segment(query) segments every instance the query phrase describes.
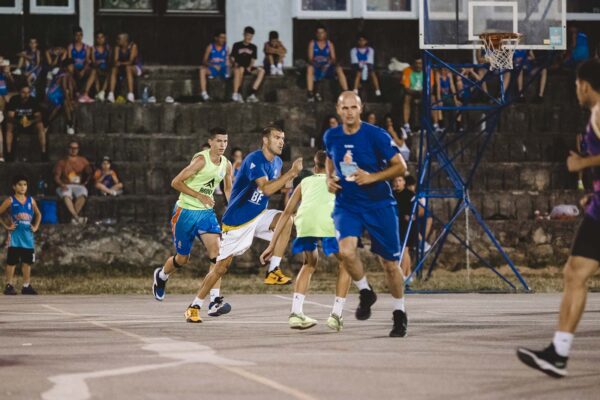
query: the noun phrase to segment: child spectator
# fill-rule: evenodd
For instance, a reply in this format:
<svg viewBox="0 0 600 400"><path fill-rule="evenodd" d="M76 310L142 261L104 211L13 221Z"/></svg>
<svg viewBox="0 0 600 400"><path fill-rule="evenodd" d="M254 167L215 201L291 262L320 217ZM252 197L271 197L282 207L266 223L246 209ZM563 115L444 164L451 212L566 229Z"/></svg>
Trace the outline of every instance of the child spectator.
<svg viewBox="0 0 600 400"><path fill-rule="evenodd" d="M2 123L4 119L4 112L7 101L7 96L9 93L9 83L13 83L13 79L10 70L10 61L5 59L0 56L0 163L5 161L4 157L3 144L3 138Z"/></svg>
<svg viewBox="0 0 600 400"><path fill-rule="evenodd" d="M102 194L105 195L117 196L123 193L123 183L119 179L116 173L112 168L111 160L109 156L104 156L101 164L101 168L97 170L94 175L95 188Z"/></svg>
<svg viewBox="0 0 600 400"><path fill-rule="evenodd" d="M36 97L35 89L34 85L41 71L42 67L41 63L42 61L40 51L38 47L38 42L36 38L29 38L28 46L25 50L18 54L19 60L17 68L13 73L15 75L21 75L24 68L27 83L32 89L32 96Z"/></svg>
<svg viewBox="0 0 600 400"><path fill-rule="evenodd" d="M36 295L37 293L31 285L30 281L31 273L31 267L35 260L34 233L38 231L42 216L35 201L31 196L27 196L28 180L25 176L19 175L14 178L12 183L14 195L4 201L0 206L0 217L9 211L10 222L7 224L2 217L0 223L9 232L7 262L5 274L6 278L6 284L3 295L16 295L14 276L17 264L21 264L23 279L21 294L28 295Z"/></svg>
<svg viewBox="0 0 600 400"><path fill-rule="evenodd" d="M230 160L232 164L234 178L238 176L237 175L239 171L244 157L243 153L241 149L236 147L232 149L231 154Z"/></svg>
<svg viewBox="0 0 600 400"><path fill-rule="evenodd" d="M325 132L329 129L337 127L339 125L339 121L335 115L332 114L325 117L321 125L321 128L318 147L320 148L318 149L324 149L324 144L323 139Z"/></svg>
<svg viewBox="0 0 600 400"><path fill-rule="evenodd" d="M47 161L46 142L46 132L43 125L41 110L38 102L31 94L31 88L28 86L23 86L18 94L12 97L7 106L7 122L6 126L7 130L6 139L7 157L7 161L14 161L13 151L13 139L15 134L19 134L30 133L37 134L41 150L41 157L42 161Z"/></svg>
<svg viewBox="0 0 600 400"><path fill-rule="evenodd" d="M441 68L435 75L436 79L437 105L440 105L450 107L454 107L462 104L457 99L457 93L453 75L448 68ZM450 111L449 113L452 120L448 127L452 129L457 127L454 125L460 125L461 115L456 116L456 112ZM440 122L443 118L443 113L440 109L438 112L438 119Z"/></svg>
<svg viewBox="0 0 600 400"><path fill-rule="evenodd" d="M258 98L255 95L260 86L265 74L265 70L261 67L254 67L257 57L257 47L251 42L255 32L252 27L248 26L244 28L244 37L243 41L234 43L231 53L231 59L233 66L233 74L234 74L232 99L234 102L243 103L244 101L241 94L239 92L245 75L256 75L256 78L252 86L250 94L246 101L253 103L258 102Z"/></svg>
<svg viewBox="0 0 600 400"><path fill-rule="evenodd" d="M213 42L208 45L205 50L202 64L199 72L202 101L209 101L210 97L207 92L207 78L212 79L217 78L225 80L229 78L230 74L230 69L229 50L226 44L226 33L222 30L218 30L213 37Z"/></svg>
<svg viewBox="0 0 600 400"><path fill-rule="evenodd" d="M366 122L372 125L377 125L377 117L375 113L376 112L371 111L366 113Z"/></svg>
<svg viewBox="0 0 600 400"><path fill-rule="evenodd" d="M119 33L117 40L117 45L114 52L113 59L114 63L113 65L110 83L110 91L107 98L108 102L115 103L114 93L118 79L126 78L128 91L127 98L128 102L135 102L134 90L135 76L141 76L142 72L138 48L137 44L130 41L128 33Z"/></svg>
<svg viewBox="0 0 600 400"><path fill-rule="evenodd" d="M391 114L386 114L384 117L384 124L383 128L389 133L393 140L395 144L398 148L400 153L406 162L408 162L410 157L410 150L406 143L408 136L405 130L401 127L399 134L396 130L395 125L393 118Z"/></svg>
<svg viewBox="0 0 600 400"><path fill-rule="evenodd" d="M315 82L319 82L323 79L333 79L337 75L338 81L343 91L348 90L348 86L347 81L341 66L337 64L337 61L334 44L328 38L327 29L323 26L318 26L315 34L315 38L309 42L308 49L308 63L306 75L308 95L308 102L321 101L322 99L318 91L315 95L314 88Z"/></svg>
<svg viewBox="0 0 600 400"><path fill-rule="evenodd" d="M567 58L565 62L565 67L575 69L578 65L580 63L590 58L590 53L588 39L587 35L576 27L574 26L569 28L570 39L569 46L570 50Z"/></svg>
<svg viewBox="0 0 600 400"><path fill-rule="evenodd" d="M90 60L91 70L84 91L78 101L82 103L91 103L95 101L89 97L89 92L93 85L99 101L104 101L109 79L110 46L106 43L106 39L105 35L102 31L98 31L95 36L95 43L90 52Z"/></svg>
<svg viewBox="0 0 600 400"><path fill-rule="evenodd" d="M57 46L53 46L55 47L48 48L45 52L46 61L49 72L52 72L52 75L56 75L60 67L61 63L67 56L67 50L63 47Z"/></svg>
<svg viewBox="0 0 600 400"><path fill-rule="evenodd" d="M286 48L279 39L279 35L277 31L269 31L269 40L264 45L264 52L265 56L264 61L264 67L266 71L269 71L270 75L284 75L283 66L284 58L287 52Z"/></svg>
<svg viewBox="0 0 600 400"><path fill-rule="evenodd" d="M73 59L68 58L62 61L60 72L53 79L50 84L47 93L47 100L49 104L49 109L50 115L48 119L48 124L55 119L59 111L63 111L65 116L66 124L66 133L72 136L75 132L73 118L75 99L75 90L76 84L74 76L75 71Z"/></svg>
<svg viewBox="0 0 600 400"><path fill-rule="evenodd" d="M74 76L77 88L81 88L84 86L87 76L90 72L90 47L83 42L83 31L81 27L78 26L73 28L74 42L69 45L67 49L67 58L72 59L74 63Z"/></svg>
<svg viewBox="0 0 600 400"><path fill-rule="evenodd" d="M403 107L404 127L403 127L407 134L411 134L410 118L413 101L421 101L423 92L423 77L422 60L419 55L414 61L412 66L408 67L403 70L403 75L402 80L405 90L404 103ZM432 113L432 119L434 123L434 129L439 129L438 120L438 113L434 111ZM434 79L432 71L431 80L432 82ZM431 100L435 100L433 95Z"/></svg>
<svg viewBox="0 0 600 400"><path fill-rule="evenodd" d="M355 70L354 85L354 92L358 94L360 88L361 82L366 82L370 76L377 97L381 96L381 93L378 78L374 66L374 54L375 52L373 48L368 46L368 39L365 34L358 34L357 42L357 46L351 49L350 55L353 68Z"/></svg>
<svg viewBox="0 0 600 400"><path fill-rule="evenodd" d="M92 175L92 169L89 162L85 157L79 156L80 145L76 140L69 143L69 154L64 158L58 161L54 169L54 180L57 186L57 194L64 202L73 219L71 221L74 225L87 223L87 218L79 216L85 204L88 192L86 187Z"/></svg>

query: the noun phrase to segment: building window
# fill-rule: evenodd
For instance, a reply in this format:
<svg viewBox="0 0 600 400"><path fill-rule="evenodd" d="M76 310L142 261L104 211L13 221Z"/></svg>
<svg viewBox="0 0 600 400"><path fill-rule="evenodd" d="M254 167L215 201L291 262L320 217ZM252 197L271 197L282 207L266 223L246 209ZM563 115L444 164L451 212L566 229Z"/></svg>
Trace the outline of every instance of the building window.
<svg viewBox="0 0 600 400"><path fill-rule="evenodd" d="M411 0L366 0L366 10L369 12L392 12L411 11L412 7Z"/></svg>
<svg viewBox="0 0 600 400"><path fill-rule="evenodd" d="M75 14L75 0L30 0L30 10L31 14Z"/></svg>
<svg viewBox="0 0 600 400"><path fill-rule="evenodd" d="M296 0L296 15L298 18L311 19L339 19L352 18L352 9L351 4L352 0Z"/></svg>
<svg viewBox="0 0 600 400"><path fill-rule="evenodd" d="M0 0L0 14L21 14L23 9L23 0Z"/></svg>
<svg viewBox="0 0 600 400"><path fill-rule="evenodd" d="M167 13L181 13L183 12L188 13L220 13L219 4L218 0L167 0Z"/></svg>
<svg viewBox="0 0 600 400"><path fill-rule="evenodd" d="M100 11L105 12L136 12L149 13L153 12L154 7L153 0L100 0Z"/></svg>
<svg viewBox="0 0 600 400"><path fill-rule="evenodd" d="M362 17L372 19L418 19L416 0L364 0L364 5L362 11Z"/></svg>

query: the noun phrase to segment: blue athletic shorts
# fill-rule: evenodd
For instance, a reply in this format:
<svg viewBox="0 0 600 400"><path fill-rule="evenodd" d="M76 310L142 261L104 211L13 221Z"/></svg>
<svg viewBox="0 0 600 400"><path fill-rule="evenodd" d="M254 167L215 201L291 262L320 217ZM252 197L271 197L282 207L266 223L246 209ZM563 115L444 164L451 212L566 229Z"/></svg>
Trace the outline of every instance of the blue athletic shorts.
<svg viewBox="0 0 600 400"><path fill-rule="evenodd" d="M397 261L400 259L400 252L399 225L396 207L390 204L389 206L366 210L359 213L350 211L336 206L332 216L333 218L338 241L346 237L356 237L360 239L365 229L371 238L371 251L385 259Z"/></svg>
<svg viewBox="0 0 600 400"><path fill-rule="evenodd" d="M302 252L307 251L311 252L317 249L318 243L320 239L323 251L326 256L339 253L339 246L336 237L299 237L294 240L292 247L292 253L297 254Z"/></svg>
<svg viewBox="0 0 600 400"><path fill-rule="evenodd" d="M336 65L330 64L328 67L323 70L321 65L314 65L314 81L319 81L323 79L334 79L336 75L335 66Z"/></svg>
<svg viewBox="0 0 600 400"><path fill-rule="evenodd" d="M209 66L210 73L209 77L211 78L215 78L226 79L227 77L227 66L224 66L219 69L216 68L212 66Z"/></svg>
<svg viewBox="0 0 600 400"><path fill-rule="evenodd" d="M221 234L221 229L214 210L190 210L175 206L171 220L172 236L174 245L178 254L185 256L190 254L194 239L206 233Z"/></svg>
<svg viewBox="0 0 600 400"><path fill-rule="evenodd" d="M59 87L56 87L48 91L47 96L48 99L52 105L56 107L59 106L63 105L63 104L65 100L63 89Z"/></svg>

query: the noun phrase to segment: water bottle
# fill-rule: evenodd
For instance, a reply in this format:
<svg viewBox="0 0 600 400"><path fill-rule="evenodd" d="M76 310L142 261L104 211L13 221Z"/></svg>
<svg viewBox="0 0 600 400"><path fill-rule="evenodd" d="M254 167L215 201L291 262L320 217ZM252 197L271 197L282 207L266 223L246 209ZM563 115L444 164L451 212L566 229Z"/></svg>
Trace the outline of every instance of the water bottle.
<svg viewBox="0 0 600 400"><path fill-rule="evenodd" d="M362 81L367 81L368 79L368 68L367 64L364 64L362 67L361 77Z"/></svg>
<svg viewBox="0 0 600 400"><path fill-rule="evenodd" d="M313 148L314 148L316 143L315 143L316 141L314 137L311 137L310 140L310 147Z"/></svg>
<svg viewBox="0 0 600 400"><path fill-rule="evenodd" d="M143 90L142 97L142 103L146 104L147 102L148 104L149 94L149 87L146 85Z"/></svg>
<svg viewBox="0 0 600 400"><path fill-rule="evenodd" d="M37 196L41 198L45 197L47 186L47 185L43 178L40 178L37 185Z"/></svg>

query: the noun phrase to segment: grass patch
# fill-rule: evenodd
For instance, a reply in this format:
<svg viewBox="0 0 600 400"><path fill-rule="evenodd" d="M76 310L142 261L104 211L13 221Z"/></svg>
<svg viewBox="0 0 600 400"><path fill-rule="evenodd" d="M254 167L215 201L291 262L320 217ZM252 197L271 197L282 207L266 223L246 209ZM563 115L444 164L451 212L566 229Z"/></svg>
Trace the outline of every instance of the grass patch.
<svg viewBox="0 0 600 400"><path fill-rule="evenodd" d="M89 295L108 294L151 294L152 281L150 276L140 276L122 275L118 274L103 274L41 277L33 276L32 284L40 294L85 294ZM463 270L455 272L436 270L430 280L416 280L410 287L415 290L438 290L462 292L472 292L506 290L508 287L494 274L486 268L478 268L470 271ZM251 294L272 293L290 294L293 286L267 286L262 283L262 274L247 275L229 274L223 279L222 288L224 293ZM533 291L540 293L562 292L562 269L551 267L536 269L521 267L520 271ZM168 294L191 294L197 291L201 278L190 273L183 273L172 277L168 285ZM336 275L331 273L316 273L312 278L310 292L315 293L334 293ZM380 272L369 272L369 280L377 292L387 292L384 274ZM520 289L521 287L508 267L498 269ZM600 275L596 274L591 281L590 286L591 291L600 291ZM352 292L357 291L352 287Z"/></svg>

